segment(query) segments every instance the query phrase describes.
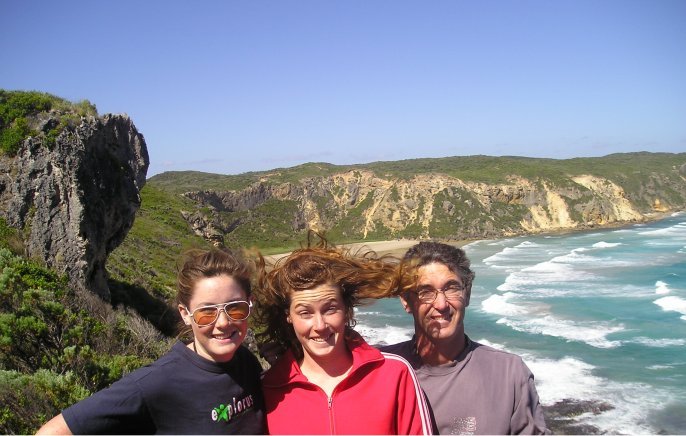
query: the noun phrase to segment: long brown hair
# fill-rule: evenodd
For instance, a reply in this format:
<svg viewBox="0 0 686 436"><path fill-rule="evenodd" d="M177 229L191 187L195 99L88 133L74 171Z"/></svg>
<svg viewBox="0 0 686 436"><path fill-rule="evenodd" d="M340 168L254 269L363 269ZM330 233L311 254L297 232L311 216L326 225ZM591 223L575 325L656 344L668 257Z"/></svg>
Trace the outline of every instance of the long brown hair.
<svg viewBox="0 0 686 436"><path fill-rule="evenodd" d="M313 246L310 238L307 246L296 250L269 267L261 255L258 268L258 285L255 291L258 302L257 317L265 329L256 335L262 342L275 342L291 350L297 359L301 359L303 355L302 349L296 337L292 326L286 320L290 305L292 293L313 288L328 283L340 286L342 298L345 304L347 325L349 330L355 325L354 308L362 304L367 300L393 296L397 286L398 278L395 267L397 260L389 256L378 257L372 250L354 252L350 249L338 248L330 244L321 235L316 235L320 241Z"/></svg>

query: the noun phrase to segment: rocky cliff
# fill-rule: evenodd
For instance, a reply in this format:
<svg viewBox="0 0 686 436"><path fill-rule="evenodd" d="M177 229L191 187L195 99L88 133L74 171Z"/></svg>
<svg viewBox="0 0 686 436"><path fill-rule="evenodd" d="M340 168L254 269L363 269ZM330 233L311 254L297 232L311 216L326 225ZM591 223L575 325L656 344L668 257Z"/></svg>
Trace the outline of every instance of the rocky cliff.
<svg viewBox="0 0 686 436"><path fill-rule="evenodd" d="M68 275L70 284L77 288L91 290L107 300L109 296L105 267L108 254L121 243L134 222L134 216L141 203L140 191L145 183L149 160L145 141L127 115L85 116L48 141L42 132L54 131L53 127L59 123L60 114L53 112L32 120L39 134L24 140L15 156L3 155L0 159L0 214L10 225L23 230L27 255L44 261L47 266Z"/></svg>
<svg viewBox="0 0 686 436"><path fill-rule="evenodd" d="M621 167L605 174L590 158L588 168L575 164L573 171L556 173L543 167L540 175L523 175L515 169L504 170L500 182L480 181L473 176L469 180L439 172L426 172L407 177L391 177L364 167L331 172L327 175L301 178L296 181L278 182L278 174L264 175L245 188L234 190L212 190L192 191L182 194L202 207L192 212L184 212L184 216L196 233L215 244L234 243L233 234L241 230L255 237L262 228L273 238L287 239L286 233L298 234L307 229L324 231L338 240L408 238L470 239L509 236L521 234L571 230L643 221L659 213L684 209L686 205L685 155L661 155L661 166L652 165L655 156L648 153L623 157ZM650 158L651 168L643 170L644 160Z"/></svg>

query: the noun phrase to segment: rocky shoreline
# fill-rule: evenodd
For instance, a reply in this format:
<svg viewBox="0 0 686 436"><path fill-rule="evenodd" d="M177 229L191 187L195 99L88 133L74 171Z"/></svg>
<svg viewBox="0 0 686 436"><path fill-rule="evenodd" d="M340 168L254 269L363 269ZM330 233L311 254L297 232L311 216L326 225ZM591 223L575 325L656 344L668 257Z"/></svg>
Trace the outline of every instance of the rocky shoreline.
<svg viewBox="0 0 686 436"><path fill-rule="evenodd" d="M549 406L543 406L544 413L546 420L546 424L553 434L573 434L582 435L603 434L607 432L595 426L584 423L579 420L581 416L589 414L597 415L615 408L605 401L565 399Z"/></svg>

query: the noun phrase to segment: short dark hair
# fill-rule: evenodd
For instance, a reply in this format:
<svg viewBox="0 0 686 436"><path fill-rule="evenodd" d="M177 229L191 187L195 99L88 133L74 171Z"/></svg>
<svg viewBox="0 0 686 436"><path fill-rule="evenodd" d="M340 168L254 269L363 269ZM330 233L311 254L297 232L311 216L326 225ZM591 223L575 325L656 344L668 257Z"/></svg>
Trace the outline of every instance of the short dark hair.
<svg viewBox="0 0 686 436"><path fill-rule="evenodd" d="M470 290L475 274L470 268L470 262L465 253L461 248L440 242L432 241L423 241L409 248L402 260L400 265L401 285L400 290L404 292L415 288L418 278L417 269L431 263L440 263L446 266L461 279L466 289Z"/></svg>

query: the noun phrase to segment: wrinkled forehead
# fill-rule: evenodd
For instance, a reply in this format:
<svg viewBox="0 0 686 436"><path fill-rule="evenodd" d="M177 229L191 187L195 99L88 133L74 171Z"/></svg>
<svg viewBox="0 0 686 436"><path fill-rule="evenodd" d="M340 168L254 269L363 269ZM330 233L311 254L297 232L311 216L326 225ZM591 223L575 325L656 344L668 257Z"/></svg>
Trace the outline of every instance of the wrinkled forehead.
<svg viewBox="0 0 686 436"><path fill-rule="evenodd" d="M437 262L431 262L416 268L416 282L418 285L431 284L435 285L437 283L441 284L441 286L445 283L452 281L460 283L463 281L459 274L455 271L451 270L449 266L443 263Z"/></svg>
<svg viewBox="0 0 686 436"><path fill-rule="evenodd" d="M300 304L310 305L335 300L337 301L342 299L340 286L331 283L327 283L309 289L297 290L291 289L289 293L291 307Z"/></svg>

